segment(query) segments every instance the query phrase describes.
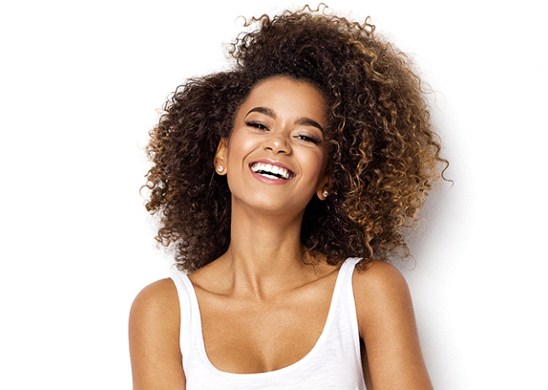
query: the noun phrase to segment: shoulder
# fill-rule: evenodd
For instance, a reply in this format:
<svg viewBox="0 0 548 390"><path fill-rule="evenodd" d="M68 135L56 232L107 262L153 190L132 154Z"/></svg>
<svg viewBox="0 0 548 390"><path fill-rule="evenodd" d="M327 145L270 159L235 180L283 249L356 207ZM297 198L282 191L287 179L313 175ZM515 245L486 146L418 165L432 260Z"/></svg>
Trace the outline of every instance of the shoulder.
<svg viewBox="0 0 548 390"><path fill-rule="evenodd" d="M353 276L353 286L356 291L356 295L361 296L367 295L374 299L380 300L389 298L394 296L410 294L407 283L401 272L395 267L388 263L380 261L374 261L362 267L357 265Z"/></svg>
<svg viewBox="0 0 548 390"><path fill-rule="evenodd" d="M140 291L132 304L129 321L129 340L134 384L135 388L160 388L160 383L172 385L184 383L184 375L181 362L182 357L180 352L179 343L180 314L177 291L171 279L162 279L147 286Z"/></svg>
<svg viewBox="0 0 548 390"><path fill-rule="evenodd" d="M163 337L177 333L177 338L180 321L180 311L177 290L172 280L168 278L156 281L147 286L140 291L135 298L131 307L129 320L130 342L133 335L141 340L146 337L147 339Z"/></svg>
<svg viewBox="0 0 548 390"><path fill-rule="evenodd" d="M428 389L432 388L421 352L409 289L404 277L398 269L387 263L375 261L361 269L356 269L353 275L353 285L360 336L364 340L369 370L374 387L387 388Z"/></svg>
<svg viewBox="0 0 548 390"><path fill-rule="evenodd" d="M383 318L388 321L390 316L408 315L412 307L411 299L409 289L405 278L397 268L385 262L379 261L374 261L361 268L357 266L353 276L353 286L356 305L361 331L369 322L373 322L375 318Z"/></svg>
<svg viewBox="0 0 548 390"><path fill-rule="evenodd" d="M165 278L157 281L147 286L140 291L136 297L131 307L129 322L130 342L135 338L139 339L141 343L145 339L149 340L155 338L165 338L176 333L178 339L178 332L180 321L180 312L177 291L175 286L172 280Z"/></svg>
<svg viewBox="0 0 548 390"><path fill-rule="evenodd" d="M179 311L178 304L178 297L176 288L172 280L168 278L165 278L152 283L145 287L139 292L134 301L131 308L131 318L137 316L140 318L149 316L150 314L166 316L173 315L174 313Z"/></svg>

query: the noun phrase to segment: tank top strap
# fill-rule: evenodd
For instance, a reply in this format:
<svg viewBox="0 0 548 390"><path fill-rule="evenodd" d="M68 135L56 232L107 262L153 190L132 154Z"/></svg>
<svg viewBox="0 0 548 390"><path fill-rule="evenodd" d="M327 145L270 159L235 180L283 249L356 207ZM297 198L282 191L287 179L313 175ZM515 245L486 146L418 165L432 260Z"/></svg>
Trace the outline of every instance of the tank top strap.
<svg viewBox="0 0 548 390"><path fill-rule="evenodd" d="M349 305L351 309L355 312L355 305L353 292L352 281L353 272L357 263L362 259L358 257L354 257L352 258L347 258L343 263L340 268L337 278L336 286L332 300L337 303L337 305L341 304L345 305Z"/></svg>
<svg viewBox="0 0 548 390"><path fill-rule="evenodd" d="M193 356L195 353L196 344L201 336L201 322L199 309L193 285L187 275L182 271L174 269L171 276L178 292L180 312L180 348L184 360L189 356Z"/></svg>
<svg viewBox="0 0 548 390"><path fill-rule="evenodd" d="M332 308L333 312L331 337L336 337L341 348L346 351L347 356L354 356L357 361L361 361L360 342L359 330L352 281L353 272L357 263L362 259L360 258L347 258L340 268L332 301Z"/></svg>
<svg viewBox="0 0 548 390"><path fill-rule="evenodd" d="M342 265L339 272L339 278L346 279L346 281L349 277L351 280L353 273L354 269L357 263L363 259L359 257L350 257L345 260Z"/></svg>

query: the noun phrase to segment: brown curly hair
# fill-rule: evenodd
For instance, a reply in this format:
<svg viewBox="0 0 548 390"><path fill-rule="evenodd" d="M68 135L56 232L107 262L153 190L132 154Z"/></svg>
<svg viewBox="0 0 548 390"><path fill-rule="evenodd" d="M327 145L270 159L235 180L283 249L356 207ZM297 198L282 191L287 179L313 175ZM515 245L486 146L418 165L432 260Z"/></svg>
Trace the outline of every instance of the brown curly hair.
<svg viewBox="0 0 548 390"><path fill-rule="evenodd" d="M160 228L155 239L167 246L175 245L177 267L182 270L193 271L211 262L227 250L230 240L231 196L225 177L214 174L213 158L220 139L230 135L235 112L257 82L274 75L282 75L312 83L322 91L329 107L326 137L330 145L327 169L331 178L330 197L324 202L314 197L306 208L302 226L301 241L308 250L324 253L329 264L336 264L349 256L362 256L364 264L374 258L386 258L398 248L409 254L402 231L414 220L434 180L440 178L440 163L449 164L440 155L440 144L431 124L428 108L421 89L421 82L412 69L407 57L374 33L375 27L366 20L361 24L306 7L296 12L287 11L272 18L265 15L248 20L245 27L258 26L254 31L243 33L230 45L229 52L235 60L231 70L188 80L178 88L166 105L157 127L153 129L147 151L153 164L147 175L146 187L151 191L146 210L160 216Z"/></svg>

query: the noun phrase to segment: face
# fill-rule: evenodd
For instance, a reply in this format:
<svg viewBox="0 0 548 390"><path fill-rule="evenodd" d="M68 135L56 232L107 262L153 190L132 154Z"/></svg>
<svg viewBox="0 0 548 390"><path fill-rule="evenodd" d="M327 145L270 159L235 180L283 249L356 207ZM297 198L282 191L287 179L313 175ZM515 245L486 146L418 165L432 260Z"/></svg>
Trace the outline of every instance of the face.
<svg viewBox="0 0 548 390"><path fill-rule="evenodd" d="M227 175L228 184L232 194L233 208L242 205L266 211L301 214L314 194L323 199L322 192L326 189L328 182L325 172L328 145L324 137L327 121L325 99L320 90L311 84L281 76L274 76L261 81L251 91L249 95L237 111L232 131L229 138L221 140L215 158L215 164L218 173ZM222 173L218 169L219 165L223 167Z"/></svg>

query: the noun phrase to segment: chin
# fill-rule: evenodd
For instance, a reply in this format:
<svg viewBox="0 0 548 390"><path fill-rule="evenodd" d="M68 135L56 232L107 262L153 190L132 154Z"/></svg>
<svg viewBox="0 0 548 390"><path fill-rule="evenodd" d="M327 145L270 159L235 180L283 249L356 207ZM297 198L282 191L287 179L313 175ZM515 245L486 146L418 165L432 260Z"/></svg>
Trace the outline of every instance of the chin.
<svg viewBox="0 0 548 390"><path fill-rule="evenodd" d="M274 216L280 216L289 217L293 215L296 217L302 215L308 202L301 204L293 202L296 199L285 199L275 198L271 195L267 196L256 196L250 199L249 195L239 201L233 197L233 208L238 207L238 203L241 203L246 209L255 211L258 215L263 214Z"/></svg>

